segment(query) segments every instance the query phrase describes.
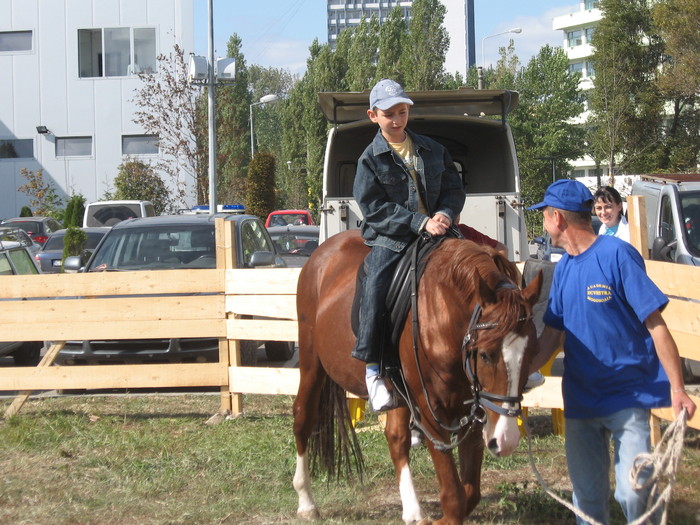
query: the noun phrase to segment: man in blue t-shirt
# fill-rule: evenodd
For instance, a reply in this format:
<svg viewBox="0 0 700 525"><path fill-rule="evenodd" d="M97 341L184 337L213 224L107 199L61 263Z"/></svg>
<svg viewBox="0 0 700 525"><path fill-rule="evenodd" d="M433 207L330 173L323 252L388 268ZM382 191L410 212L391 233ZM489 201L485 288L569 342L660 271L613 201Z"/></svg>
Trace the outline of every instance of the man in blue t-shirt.
<svg viewBox="0 0 700 525"><path fill-rule="evenodd" d="M607 524L609 519L610 465L609 443L612 438L615 451L615 499L620 503L628 521L634 521L645 512L649 489L634 490L628 477L635 457L650 450L650 409L672 405L677 416L684 407L692 418L696 406L685 392L678 349L660 313L669 301L647 276L642 258L630 244L612 236L597 236L591 229L592 193L578 181L563 179L555 182L546 190L544 201L528 209L542 209L545 229L550 235L553 243L567 252L556 265L547 309L544 315L545 328L539 339L540 351L532 363L531 370L536 370L546 363L559 345L562 333L566 335L564 346L563 394L566 422L566 450L569 475L573 486L575 506L596 521ZM577 517L577 523L584 524L588 522Z"/></svg>

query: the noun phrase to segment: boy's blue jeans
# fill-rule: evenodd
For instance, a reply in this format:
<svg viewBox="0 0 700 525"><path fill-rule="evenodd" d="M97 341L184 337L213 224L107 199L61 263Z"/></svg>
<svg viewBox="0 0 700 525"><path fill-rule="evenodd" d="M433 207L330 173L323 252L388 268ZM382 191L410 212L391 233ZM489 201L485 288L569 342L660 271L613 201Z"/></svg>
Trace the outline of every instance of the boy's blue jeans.
<svg viewBox="0 0 700 525"><path fill-rule="evenodd" d="M403 254L381 246L373 246L363 262L366 275L363 287L359 312L359 324L356 344L352 352L352 356L365 362L379 362L381 358L381 340L382 328L381 324L386 308L385 303L395 268Z"/></svg>
<svg viewBox="0 0 700 525"><path fill-rule="evenodd" d="M614 446L615 498L621 506L629 523L645 513L649 491L648 487L637 491L632 487L629 477L636 455L650 452L650 410L638 408L622 409L606 417L587 419L566 418L566 454L569 473L574 492L574 505L596 521L605 524L609 523L610 465L610 439ZM645 481L653 472L647 471L640 475L639 484ZM577 525L589 523L577 517ZM655 519L645 523L657 523Z"/></svg>

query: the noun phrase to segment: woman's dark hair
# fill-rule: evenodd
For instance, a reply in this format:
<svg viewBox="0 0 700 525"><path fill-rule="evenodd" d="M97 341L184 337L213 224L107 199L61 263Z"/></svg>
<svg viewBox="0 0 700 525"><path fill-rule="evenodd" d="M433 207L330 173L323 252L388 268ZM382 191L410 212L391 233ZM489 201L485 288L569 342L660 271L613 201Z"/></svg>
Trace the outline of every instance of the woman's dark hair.
<svg viewBox="0 0 700 525"><path fill-rule="evenodd" d="M618 191L614 187L610 186L605 186L598 189L594 195L594 203L599 199L605 202L609 203L622 204L622 199Z"/></svg>

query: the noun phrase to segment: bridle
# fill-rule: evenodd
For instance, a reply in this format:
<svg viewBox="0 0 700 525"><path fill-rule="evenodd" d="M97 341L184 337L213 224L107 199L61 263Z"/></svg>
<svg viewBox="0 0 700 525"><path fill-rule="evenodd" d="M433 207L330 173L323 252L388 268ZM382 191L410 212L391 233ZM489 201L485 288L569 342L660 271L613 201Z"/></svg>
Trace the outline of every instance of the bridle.
<svg viewBox="0 0 700 525"><path fill-rule="evenodd" d="M417 407L409 398L409 392L402 373L402 379L404 383L405 400L411 414L412 424L421 430L427 439L431 441L437 450L446 451L454 449L468 436L469 432L465 432L461 438L457 437L460 431L470 426L474 422L482 424L487 420L485 407L500 415L508 417L516 417L522 414L521 402L522 396L505 396L484 391L478 378L477 369L477 358L478 350L475 346L478 331L496 328L500 324L496 322L480 323L482 308L478 302L475 306L467 330L463 338L461 350L463 358L463 367L471 385L470 387L472 398L464 401L464 405L471 405L471 410L469 414L459 419L456 424L449 425L442 422L435 412L432 405L419 364L418 345L418 329L417 296L415 288L412 298L413 346L416 368L430 414L439 427L449 432L451 436L450 442L446 443L433 435L420 420ZM503 288L518 288L511 281L501 281L496 287L496 291ZM525 316L518 319L518 322L526 321L531 317ZM510 404L513 408L505 408L497 403Z"/></svg>

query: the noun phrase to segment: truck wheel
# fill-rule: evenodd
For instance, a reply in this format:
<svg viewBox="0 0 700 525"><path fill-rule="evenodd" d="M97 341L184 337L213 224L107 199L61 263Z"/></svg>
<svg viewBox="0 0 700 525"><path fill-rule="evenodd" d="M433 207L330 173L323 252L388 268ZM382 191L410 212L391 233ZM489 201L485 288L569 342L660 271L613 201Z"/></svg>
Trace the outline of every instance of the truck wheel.
<svg viewBox="0 0 700 525"><path fill-rule="evenodd" d="M13 354L14 363L18 366L37 366L41 359L40 353L43 346L43 342L26 342L17 350Z"/></svg>
<svg viewBox="0 0 700 525"><path fill-rule="evenodd" d="M258 361L257 358L257 350L260 343L253 341L241 341L241 360L243 366L256 366Z"/></svg>
<svg viewBox="0 0 700 525"><path fill-rule="evenodd" d="M268 360L273 362L282 361L287 361L293 357L295 344L294 342L282 341L267 341L265 344L265 351Z"/></svg>

